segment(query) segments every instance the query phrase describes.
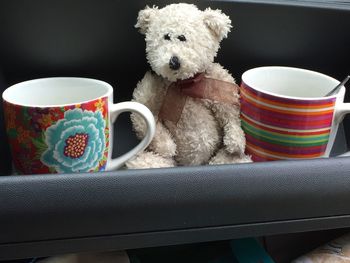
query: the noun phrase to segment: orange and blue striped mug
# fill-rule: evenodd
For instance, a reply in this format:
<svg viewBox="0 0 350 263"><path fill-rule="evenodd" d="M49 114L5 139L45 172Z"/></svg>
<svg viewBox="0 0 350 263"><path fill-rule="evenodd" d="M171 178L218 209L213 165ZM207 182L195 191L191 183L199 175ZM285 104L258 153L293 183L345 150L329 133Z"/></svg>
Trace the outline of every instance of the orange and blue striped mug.
<svg viewBox="0 0 350 263"><path fill-rule="evenodd" d="M326 75L313 71L290 67L268 66L248 70L242 75L241 94L241 123L246 136L246 153L252 156L253 161L266 161L290 159L294 159L328 157L334 143L339 124L347 113L350 113L350 103L344 103L345 89L343 85L337 94L330 96L324 96L341 82Z"/></svg>

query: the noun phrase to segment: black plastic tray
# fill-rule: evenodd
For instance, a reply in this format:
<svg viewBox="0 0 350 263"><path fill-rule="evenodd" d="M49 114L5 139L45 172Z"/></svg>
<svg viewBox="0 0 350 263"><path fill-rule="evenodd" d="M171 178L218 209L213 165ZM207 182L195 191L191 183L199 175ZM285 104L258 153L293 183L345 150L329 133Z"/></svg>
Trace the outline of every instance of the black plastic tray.
<svg viewBox="0 0 350 263"><path fill-rule="evenodd" d="M239 237L350 227L350 159L346 157L325 159L214 166L190 167L125 171L91 174L16 176L0 176L0 259L22 258L82 251L134 248L229 239ZM2 77L3 88L13 83L31 78L62 75L95 77L110 82L116 89L117 100L128 100L137 82L147 69L144 52L144 39L133 27L139 9L143 8L147 2L139 1L120 2L116 1L37 1L14 0L0 2L0 70ZM350 24L349 5L336 5L330 6L311 4L271 1L197 1L200 7L210 6L219 8L231 16L235 29L223 43L217 60L232 72L239 83L241 72L249 68L264 65L286 65L313 69L340 79L350 72L348 50L350 43L350 34L346 34ZM127 115L123 115L117 124L119 134L115 154L119 154L136 144ZM10 160L1 120L0 174L10 175ZM346 151L349 122L347 117L340 131L333 155Z"/></svg>

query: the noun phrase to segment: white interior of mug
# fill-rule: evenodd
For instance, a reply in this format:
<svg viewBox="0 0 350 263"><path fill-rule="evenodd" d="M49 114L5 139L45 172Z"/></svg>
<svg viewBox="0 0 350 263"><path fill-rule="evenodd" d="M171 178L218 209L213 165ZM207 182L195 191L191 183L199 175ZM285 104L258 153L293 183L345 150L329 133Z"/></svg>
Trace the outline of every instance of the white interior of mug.
<svg viewBox="0 0 350 263"><path fill-rule="evenodd" d="M53 78L47 78L31 80L16 84L6 89L3 94L3 99L8 102L19 105L31 107L43 107L62 106L79 104L103 97L108 96L112 93L113 89L108 83L98 80L86 78L64 77L55 77Z"/></svg>
<svg viewBox="0 0 350 263"><path fill-rule="evenodd" d="M339 81L328 76L320 73L308 70L289 67L267 66L269 67L261 67L252 69L245 72L242 76L242 82L243 82L250 87L256 90L273 95L300 99L301 98L318 98L323 97L337 85Z"/></svg>

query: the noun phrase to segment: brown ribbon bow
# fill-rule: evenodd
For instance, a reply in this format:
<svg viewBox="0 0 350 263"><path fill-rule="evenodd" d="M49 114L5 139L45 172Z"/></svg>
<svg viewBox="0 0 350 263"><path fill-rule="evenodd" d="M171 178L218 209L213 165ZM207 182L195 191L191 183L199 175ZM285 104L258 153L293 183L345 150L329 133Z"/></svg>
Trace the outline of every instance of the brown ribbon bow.
<svg viewBox="0 0 350 263"><path fill-rule="evenodd" d="M205 77L205 73L200 73L191 78L183 80L179 80L173 83L169 86L159 113L159 119L171 121L175 124L179 121L188 96L193 98L206 99L233 105L239 105L239 96L237 95L239 91L239 86L233 83Z"/></svg>

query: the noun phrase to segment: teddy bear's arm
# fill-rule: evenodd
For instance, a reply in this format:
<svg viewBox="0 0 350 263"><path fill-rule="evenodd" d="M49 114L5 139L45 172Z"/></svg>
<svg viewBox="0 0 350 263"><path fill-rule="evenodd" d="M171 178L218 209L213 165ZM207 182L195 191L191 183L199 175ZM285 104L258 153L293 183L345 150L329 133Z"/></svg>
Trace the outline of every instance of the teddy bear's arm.
<svg viewBox="0 0 350 263"><path fill-rule="evenodd" d="M223 142L226 150L230 153L234 153L243 154L245 149L246 142L244 133L241 127L241 122L239 116L239 110L240 112L239 106L224 105L219 103L213 103L211 106L215 116L219 123L223 131Z"/></svg>
<svg viewBox="0 0 350 263"><path fill-rule="evenodd" d="M244 133L241 127L240 114L240 105L230 105L226 103L215 102L207 101L207 105L211 108L214 115L223 131L223 142L226 150L231 153L236 153L243 154L244 152L246 142ZM231 74L220 65L215 63L213 63L211 67L207 71L206 76L212 78L234 83L235 82Z"/></svg>
<svg viewBox="0 0 350 263"><path fill-rule="evenodd" d="M175 156L176 152L176 145L168 129L158 120L158 116L159 110L162 104L165 93L165 89L163 81L159 78L150 72L147 72L144 77L137 85L134 91L133 96L133 100L143 104L149 108L153 114L155 118L156 122L156 130L155 135L152 141L148 147L151 150L165 157L171 157ZM144 137L146 133L146 124L142 117L138 114L132 113L131 118L132 124L138 138L140 139Z"/></svg>

